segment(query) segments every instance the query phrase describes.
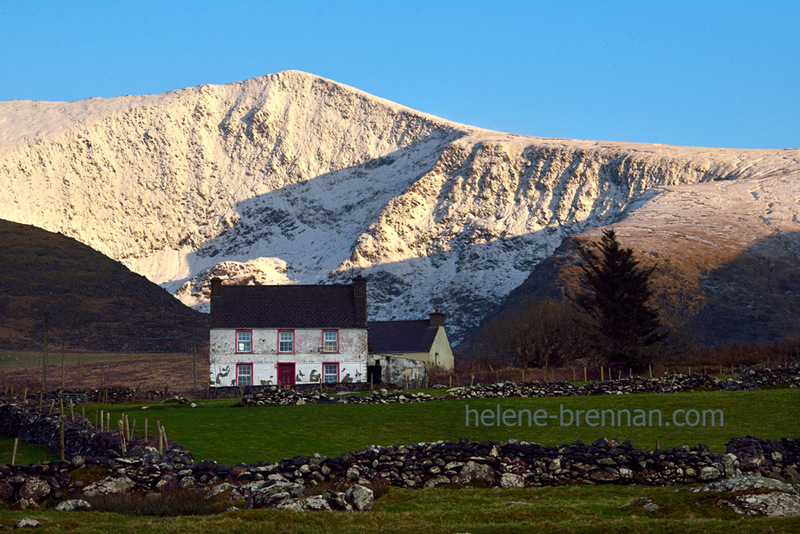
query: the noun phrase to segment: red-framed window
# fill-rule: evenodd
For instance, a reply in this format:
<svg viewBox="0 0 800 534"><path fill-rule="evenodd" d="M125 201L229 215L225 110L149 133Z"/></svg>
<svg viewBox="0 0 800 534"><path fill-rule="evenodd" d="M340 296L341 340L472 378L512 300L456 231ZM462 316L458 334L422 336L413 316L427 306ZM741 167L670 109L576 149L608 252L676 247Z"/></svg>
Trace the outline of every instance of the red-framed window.
<svg viewBox="0 0 800 534"><path fill-rule="evenodd" d="M339 383L339 362L323 362L322 366L323 376L323 383Z"/></svg>
<svg viewBox="0 0 800 534"><path fill-rule="evenodd" d="M253 363L236 363L236 382L237 386L253 386Z"/></svg>
<svg viewBox="0 0 800 534"><path fill-rule="evenodd" d="M339 353L339 330L323 330L322 337L323 335L322 344L322 352L329 353Z"/></svg>
<svg viewBox="0 0 800 534"><path fill-rule="evenodd" d="M235 337L235 353L252 353L252 336L253 338L252 330L240 329L236 330Z"/></svg>
<svg viewBox="0 0 800 534"><path fill-rule="evenodd" d="M295 330L278 330L278 353L295 353Z"/></svg>

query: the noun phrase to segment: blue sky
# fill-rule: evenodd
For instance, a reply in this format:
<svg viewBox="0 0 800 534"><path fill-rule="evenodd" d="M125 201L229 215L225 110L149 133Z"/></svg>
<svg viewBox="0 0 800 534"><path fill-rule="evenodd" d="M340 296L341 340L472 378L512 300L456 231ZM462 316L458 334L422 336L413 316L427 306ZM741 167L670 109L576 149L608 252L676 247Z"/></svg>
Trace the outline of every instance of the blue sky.
<svg viewBox="0 0 800 534"><path fill-rule="evenodd" d="M609 1L449 2L342 2L272 1L180 2L158 1L44 2L0 0L0 99L71 100L97 96L156 93L205 83L222 84L289 69L306 70L424 112L473 125L526 135L690 145L753 148L798 148L800 139L800 2Z"/></svg>

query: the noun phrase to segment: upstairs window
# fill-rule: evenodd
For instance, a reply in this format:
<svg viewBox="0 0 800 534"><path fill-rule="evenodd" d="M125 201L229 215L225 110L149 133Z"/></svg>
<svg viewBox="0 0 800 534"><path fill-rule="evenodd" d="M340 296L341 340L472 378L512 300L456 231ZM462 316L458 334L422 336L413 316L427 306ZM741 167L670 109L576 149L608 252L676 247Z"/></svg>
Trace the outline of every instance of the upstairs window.
<svg viewBox="0 0 800 534"><path fill-rule="evenodd" d="M324 383L339 383L339 363L323 363L323 379Z"/></svg>
<svg viewBox="0 0 800 534"><path fill-rule="evenodd" d="M236 368L237 372L237 386L243 387L244 386L251 386L253 383L252 378L253 372L253 368L252 364L237 364Z"/></svg>
<svg viewBox="0 0 800 534"><path fill-rule="evenodd" d="M279 331L278 338L278 352L283 353L294 353L294 331Z"/></svg>
<svg viewBox="0 0 800 534"><path fill-rule="evenodd" d="M252 353L252 330L236 330L236 353Z"/></svg>
<svg viewBox="0 0 800 534"><path fill-rule="evenodd" d="M339 353L339 340L338 331L323 331L323 352L330 353Z"/></svg>

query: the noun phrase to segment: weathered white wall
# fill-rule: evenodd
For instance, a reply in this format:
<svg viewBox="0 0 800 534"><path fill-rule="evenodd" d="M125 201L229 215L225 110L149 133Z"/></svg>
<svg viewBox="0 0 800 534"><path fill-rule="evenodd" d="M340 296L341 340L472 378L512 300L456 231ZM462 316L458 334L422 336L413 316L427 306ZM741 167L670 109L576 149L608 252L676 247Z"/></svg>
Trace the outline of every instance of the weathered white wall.
<svg viewBox="0 0 800 534"><path fill-rule="evenodd" d="M229 386L236 385L236 363L253 363L253 385L271 385L277 383L277 363L295 363L295 381L299 384L319 383L322 373L322 363L327 362L339 362L339 382L364 382L366 378L367 346L367 329L339 329L339 353L322 352L323 329L295 329L295 353L278 353L278 329L252 329L252 353L235 353L236 329L212 329L210 335L210 386Z"/></svg>
<svg viewBox="0 0 800 534"><path fill-rule="evenodd" d="M382 369L381 376L382 384L393 387L405 387L406 381L410 382L422 381L425 379L427 363L417 359L412 359L404 356L384 355L370 355L370 365L380 365Z"/></svg>

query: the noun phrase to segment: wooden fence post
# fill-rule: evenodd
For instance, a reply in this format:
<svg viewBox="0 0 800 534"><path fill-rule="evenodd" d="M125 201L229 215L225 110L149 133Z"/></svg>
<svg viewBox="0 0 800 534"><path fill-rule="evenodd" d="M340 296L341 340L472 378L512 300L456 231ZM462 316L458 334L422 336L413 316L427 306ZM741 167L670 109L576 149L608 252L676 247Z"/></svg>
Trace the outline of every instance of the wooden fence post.
<svg viewBox="0 0 800 534"><path fill-rule="evenodd" d="M63 461L65 460L65 447L64 424L64 419L63 415L59 417L60 421L60 460Z"/></svg>
<svg viewBox="0 0 800 534"><path fill-rule="evenodd" d="M61 348L61 390L65 389L65 341L66 340L62 339Z"/></svg>

